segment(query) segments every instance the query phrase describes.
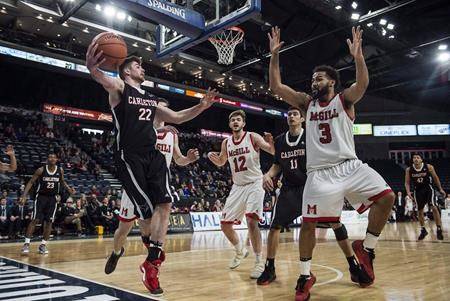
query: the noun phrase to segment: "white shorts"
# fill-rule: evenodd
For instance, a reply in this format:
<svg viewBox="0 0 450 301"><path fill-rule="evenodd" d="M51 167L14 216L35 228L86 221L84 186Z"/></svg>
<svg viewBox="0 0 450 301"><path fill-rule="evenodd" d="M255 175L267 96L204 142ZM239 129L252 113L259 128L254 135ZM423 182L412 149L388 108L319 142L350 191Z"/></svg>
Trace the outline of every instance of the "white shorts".
<svg viewBox="0 0 450 301"><path fill-rule="evenodd" d="M138 218L135 214L135 208L133 203L127 194L125 190L123 190L121 201L120 213L119 214L118 219L123 222L129 222L133 221Z"/></svg>
<svg viewBox="0 0 450 301"><path fill-rule="evenodd" d="M370 167L359 160L348 160L336 166L328 168L311 171L308 175L303 196L303 218L305 222L339 222L344 202L344 197L360 213L366 211L373 203L387 194L392 193L392 189L378 173Z"/></svg>
<svg viewBox="0 0 450 301"><path fill-rule="evenodd" d="M222 211L221 223L225 223L240 224L244 215L260 220L262 219L263 205L265 193L262 184L262 180L255 181L256 182L242 186L240 186L233 184L230 194L227 199L223 210Z"/></svg>

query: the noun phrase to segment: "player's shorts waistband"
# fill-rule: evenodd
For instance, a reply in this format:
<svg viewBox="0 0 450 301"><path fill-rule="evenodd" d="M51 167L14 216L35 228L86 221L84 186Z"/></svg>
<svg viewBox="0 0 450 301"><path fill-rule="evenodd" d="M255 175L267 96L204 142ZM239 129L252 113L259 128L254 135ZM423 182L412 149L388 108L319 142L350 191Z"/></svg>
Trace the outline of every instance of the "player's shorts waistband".
<svg viewBox="0 0 450 301"><path fill-rule="evenodd" d="M342 161L333 165L327 166L325 167L312 169L307 171L307 174L309 174L313 172L317 172L326 171L335 170L345 165L350 164L356 164L361 163L362 166L362 161L358 159L346 159ZM359 167L358 165L357 167Z"/></svg>
<svg viewBox="0 0 450 301"><path fill-rule="evenodd" d="M249 185L254 185L256 183L262 183L263 181L262 177L261 179L255 180L255 181L244 184L239 184L233 183L233 186L244 187L251 186Z"/></svg>

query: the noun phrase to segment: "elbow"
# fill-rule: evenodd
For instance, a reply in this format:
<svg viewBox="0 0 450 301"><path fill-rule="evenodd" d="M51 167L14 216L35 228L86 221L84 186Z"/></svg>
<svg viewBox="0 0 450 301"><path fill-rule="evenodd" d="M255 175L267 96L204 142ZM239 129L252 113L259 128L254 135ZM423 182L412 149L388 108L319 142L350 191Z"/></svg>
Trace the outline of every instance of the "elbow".
<svg viewBox="0 0 450 301"><path fill-rule="evenodd" d="M271 79L269 87L275 94L278 94L281 89L281 83L274 83Z"/></svg>

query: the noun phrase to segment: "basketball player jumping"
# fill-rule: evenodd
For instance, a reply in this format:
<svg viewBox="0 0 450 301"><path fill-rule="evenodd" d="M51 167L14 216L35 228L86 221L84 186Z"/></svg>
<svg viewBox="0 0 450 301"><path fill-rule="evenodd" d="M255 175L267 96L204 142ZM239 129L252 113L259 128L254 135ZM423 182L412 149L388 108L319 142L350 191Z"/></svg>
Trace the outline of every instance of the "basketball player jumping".
<svg viewBox="0 0 450 301"><path fill-rule="evenodd" d="M355 115L354 105L363 97L369 83L369 76L362 50L362 29L352 28L353 39L346 42L355 61L356 69L356 82L338 94L339 74L335 69L329 66L320 66L315 68L312 78L312 97L303 92L297 92L282 83L279 66L279 51L283 44L280 40L280 29L274 28L269 36L271 53L270 70L270 86L273 92L281 96L284 101L307 112L306 121L307 178L303 198L303 222L300 235L300 274L296 288L296 301L309 300L311 289L317 279L311 272L311 260L316 240L315 233L317 222L339 222L345 197L361 213L370 207L368 228L365 239L355 241L351 244L361 266L371 279L359 279L361 287L371 285L375 278L373 267L374 251L380 234L386 223L392 208L395 197L390 187L378 173L358 159L356 155L352 128Z"/></svg>
<svg viewBox="0 0 450 301"><path fill-rule="evenodd" d="M119 216L119 226L114 235L114 249L109 257L105 266L105 273L109 274L115 271L119 258L124 254L124 247L126 239L133 226L133 222L137 217L134 212L135 212L134 206L132 202L125 191L122 193L120 213ZM176 164L180 166L185 166L198 160L199 158L199 153L197 149L189 149L186 156L183 155L179 147L178 139L178 135L170 131L158 131L156 146L158 150L164 154L167 166L168 169L173 158ZM149 244L148 238L150 235L150 223L151 219L146 220L138 220L144 245L148 248ZM160 129L164 127L164 122L155 117L154 122L155 128ZM158 106L168 107L168 101L159 97L159 100Z"/></svg>
<svg viewBox="0 0 450 301"><path fill-rule="evenodd" d="M282 173L282 185L279 196L272 212L272 220L268 237L267 248L267 257L264 271L257 281L258 285L265 285L269 284L276 279L275 266L275 258L279 241L279 234L282 227L290 224L291 222L302 214L302 202L304 186L307 178L306 171L306 154L305 135L301 125L304 121L300 108L292 107L288 109L288 116L287 121L290 129L275 139L275 151L274 162L270 169L264 176L263 180L264 188L271 192L274 188L273 178ZM339 223L328 223L318 225L323 228L332 228L334 232L339 245L346 257L349 264L349 270L353 281L358 282L362 271L355 257L348 239L347 231L344 224Z"/></svg>
<svg viewBox="0 0 450 301"><path fill-rule="evenodd" d="M159 295L163 292L159 283L159 269L165 258L163 246L168 226L172 197L169 185L169 174L164 155L156 149L157 134L153 126L155 116L166 122L178 124L191 120L210 107L214 101L217 92L208 90L207 94L201 99L199 104L188 109L176 112L163 106L158 107L157 97L141 89L141 85L144 81L145 70L141 67L141 59L133 56L126 59L119 69L120 78L108 76L98 68L105 60L102 51L97 52L98 44L92 43L88 49L86 57L86 65L93 79L100 83L109 94L109 102L113 116L115 128L117 135L114 148L117 172L127 194L133 203L136 215L141 219L151 219L148 255L140 268L144 274L142 279L144 284L151 294Z"/></svg>
<svg viewBox="0 0 450 301"><path fill-rule="evenodd" d="M30 180L27 184L21 197L21 201L25 201L26 198L31 188L36 181L38 182L32 217L26 231L25 242L22 248L22 253L28 255L29 251L30 242L34 232L36 223L44 222L43 234L43 238L38 250L40 254L48 254L47 242L49 240L58 204L61 199L61 185L71 194L75 194L75 190L67 185L64 179L64 172L62 168L57 166L58 159L55 153L50 153L47 160L47 164L37 169Z"/></svg>
<svg viewBox="0 0 450 301"><path fill-rule="evenodd" d="M256 258L254 267L249 276L253 279L258 279L264 270L264 263L262 260L261 248L262 242L258 223L262 216L265 191L264 192L262 180L263 176L260 165L260 159L259 150L261 149L273 155L274 153L273 139L271 135L266 133L264 138L256 133L243 131L246 124L246 116L244 110L233 111L229 116L229 126L232 131L232 137L225 139L222 143L220 153L212 152L208 153L208 158L217 166L223 166L228 160L232 174L233 185L222 212L221 225L222 231L235 248L235 255L229 265L229 269L236 269L240 264L242 259L248 256L248 251L240 240L236 232L233 228L233 224L240 224L245 214L249 236Z"/></svg>
<svg viewBox="0 0 450 301"><path fill-rule="evenodd" d="M442 187L439 179L434 168L431 164L424 164L421 154L414 154L412 158L413 164L405 170L405 187L408 197L416 201L418 212L418 217L421 227L421 232L417 240L422 240L429 234L425 228L424 217L424 208L426 204L432 208L433 214L437 229L437 240L443 240L442 226L440 214L436 203L436 199L434 194L433 183L436 185L440 192L445 198L446 194ZM411 181L413 186L413 196L411 192Z"/></svg>

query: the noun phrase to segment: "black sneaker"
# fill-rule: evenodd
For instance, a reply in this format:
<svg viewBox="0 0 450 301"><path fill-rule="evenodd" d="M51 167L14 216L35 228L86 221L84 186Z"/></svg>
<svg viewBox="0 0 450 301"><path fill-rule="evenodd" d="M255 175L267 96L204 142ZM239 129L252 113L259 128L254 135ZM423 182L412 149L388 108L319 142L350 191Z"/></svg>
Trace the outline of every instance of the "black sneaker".
<svg viewBox="0 0 450 301"><path fill-rule="evenodd" d="M443 236L442 229L438 229L437 232L437 239L439 240L443 240Z"/></svg>
<svg viewBox="0 0 450 301"><path fill-rule="evenodd" d="M349 270L351 277L351 281L355 283L359 284L360 287L364 288L373 284L373 280L372 280L364 269L359 265L357 267L353 266L349 268Z"/></svg>
<svg viewBox="0 0 450 301"><path fill-rule="evenodd" d="M425 230L427 229L422 228L421 232L418 238L419 241L423 240L428 234L429 233Z"/></svg>
<svg viewBox="0 0 450 301"><path fill-rule="evenodd" d="M113 273L116 268L119 259L124 253L124 248L122 247L119 255L116 255L114 251L113 250L111 254L108 258L107 262L105 266L105 273L108 274Z"/></svg>
<svg viewBox="0 0 450 301"><path fill-rule="evenodd" d="M276 278L275 267L271 268L266 265L264 270L260 277L257 280L257 284L260 285L267 285L274 281Z"/></svg>

